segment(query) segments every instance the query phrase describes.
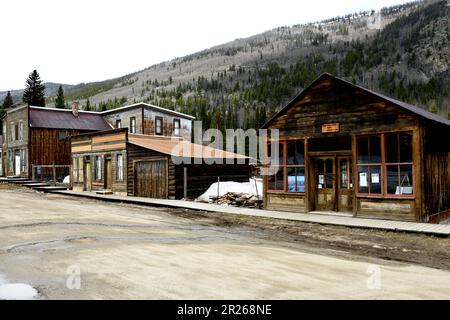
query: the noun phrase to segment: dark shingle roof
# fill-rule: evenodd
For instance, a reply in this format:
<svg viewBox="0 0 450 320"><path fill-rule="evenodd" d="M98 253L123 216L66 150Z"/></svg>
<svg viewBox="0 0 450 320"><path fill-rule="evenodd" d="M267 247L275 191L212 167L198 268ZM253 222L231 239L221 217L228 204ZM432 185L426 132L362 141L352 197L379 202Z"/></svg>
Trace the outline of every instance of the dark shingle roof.
<svg viewBox="0 0 450 320"><path fill-rule="evenodd" d="M69 129L88 131L107 130L111 129L111 127L103 118L99 113L89 112L78 111L78 117L74 116L71 110L48 108L35 107L31 106L30 109L30 127L35 128Z"/></svg>

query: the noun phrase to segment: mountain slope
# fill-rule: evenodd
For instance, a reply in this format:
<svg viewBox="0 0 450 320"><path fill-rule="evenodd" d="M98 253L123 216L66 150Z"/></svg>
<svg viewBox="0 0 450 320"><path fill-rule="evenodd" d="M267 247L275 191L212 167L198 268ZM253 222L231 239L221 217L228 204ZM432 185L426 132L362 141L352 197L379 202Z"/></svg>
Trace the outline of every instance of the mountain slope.
<svg viewBox="0 0 450 320"><path fill-rule="evenodd" d="M204 126L241 127L259 126L317 76L326 71L369 88L423 107L446 117L450 114L449 87L450 36L449 7L446 1L421 1L385 8L377 12L371 11L357 13L308 24L277 28L245 39L240 39L187 56L158 64L141 71L119 78L91 84L83 84L68 88L65 95L70 99L81 100L83 104L88 97L92 106L103 110L138 101L148 102L194 115L204 122Z"/></svg>

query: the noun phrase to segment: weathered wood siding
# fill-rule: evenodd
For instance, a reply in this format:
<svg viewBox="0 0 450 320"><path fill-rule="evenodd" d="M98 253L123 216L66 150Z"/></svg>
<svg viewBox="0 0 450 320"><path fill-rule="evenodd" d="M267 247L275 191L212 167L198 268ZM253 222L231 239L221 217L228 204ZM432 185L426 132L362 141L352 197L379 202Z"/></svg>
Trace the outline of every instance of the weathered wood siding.
<svg viewBox="0 0 450 320"><path fill-rule="evenodd" d="M171 160L170 156L162 154L158 152L137 146L127 142L127 157L128 155L127 164L127 191L128 195L135 195L135 162L147 160L154 160L167 159L167 169L168 173L167 180L167 185L168 189L167 194L168 198L173 199L175 198L175 166Z"/></svg>
<svg viewBox="0 0 450 320"><path fill-rule="evenodd" d="M450 152L438 152L425 155L425 202L428 214L430 215L445 211L450 210Z"/></svg>
<svg viewBox="0 0 450 320"><path fill-rule="evenodd" d="M30 141L30 159L29 163L35 165L71 165L71 156L70 137L81 133L77 130L40 129L38 128L31 128Z"/></svg>
<svg viewBox="0 0 450 320"><path fill-rule="evenodd" d="M73 172L71 172L71 179L74 190L86 190L86 186L91 186L91 191L96 191L105 190L105 171L107 158L111 160L111 191L116 194L127 195L127 173L126 166L127 162L126 141L126 133L122 131L105 134L86 135L72 138L71 150L73 158L83 157L83 177L89 176L90 180L88 184L83 178L84 182L75 182L73 178ZM123 180L118 180L118 162L117 164L118 155L122 155L123 159ZM101 157L101 179L96 179L96 156ZM89 157L90 167L90 175L86 175L84 171L84 164L87 160Z"/></svg>
<svg viewBox="0 0 450 320"><path fill-rule="evenodd" d="M421 159L422 149L422 129L425 124L419 116L377 96L371 94L355 86L337 80L330 77L325 77L309 89L305 95L281 113L268 125L266 129L279 129L280 140L303 139L307 141L313 139L345 138L349 139L358 135L403 131L413 132L413 145L415 194L413 199L398 199L354 196L353 210L355 215L406 220L423 220L423 163ZM265 191L265 208L270 209L279 209L297 212L312 211L314 207L315 188L312 184L314 180L310 162L315 153L311 150L305 154L306 174L306 194L290 194L269 191ZM339 123L339 132L323 133L322 126L330 123ZM354 181L357 181L356 158L354 141L347 149L353 153L353 169ZM337 144L331 143L319 152L342 150ZM267 190L267 180L265 180L265 190Z"/></svg>
<svg viewBox="0 0 450 320"><path fill-rule="evenodd" d="M406 112L399 107L368 94L361 89L340 83L330 79L324 79L310 90L305 97L290 107L272 122L268 129L280 129L280 139L299 138L327 138L339 136L348 136L355 134L373 133L408 127L415 127L420 124L417 116ZM328 123L340 123L340 129L338 133L322 133L322 125Z"/></svg>

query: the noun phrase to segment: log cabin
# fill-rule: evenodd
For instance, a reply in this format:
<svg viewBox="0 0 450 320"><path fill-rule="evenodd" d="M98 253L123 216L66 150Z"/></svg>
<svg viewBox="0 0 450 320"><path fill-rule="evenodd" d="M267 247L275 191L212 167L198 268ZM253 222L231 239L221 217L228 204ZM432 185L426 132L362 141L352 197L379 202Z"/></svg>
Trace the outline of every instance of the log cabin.
<svg viewBox="0 0 450 320"><path fill-rule="evenodd" d="M71 186L74 191L84 191L166 199L196 198L208 189L210 185L218 180L223 181L229 181L248 182L251 172L251 168L247 157L237 154L193 143L180 137L174 137L134 134L129 133L128 129L123 128L74 136L71 139L72 163ZM235 160L240 159L243 164L226 164L229 158Z"/></svg>
<svg viewBox="0 0 450 320"><path fill-rule="evenodd" d="M264 178L264 208L291 211L302 213L317 212L364 217L426 222L436 222L450 216L450 138L450 121L418 107L391 98L325 73L318 78L265 124L264 129L279 129L279 139L275 141L268 140L267 151L275 173Z"/></svg>

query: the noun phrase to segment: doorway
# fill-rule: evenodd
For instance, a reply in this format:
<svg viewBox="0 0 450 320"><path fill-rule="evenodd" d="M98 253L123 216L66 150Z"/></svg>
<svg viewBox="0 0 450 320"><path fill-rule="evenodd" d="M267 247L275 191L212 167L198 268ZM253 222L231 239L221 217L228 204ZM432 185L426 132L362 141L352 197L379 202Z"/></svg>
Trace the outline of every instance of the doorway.
<svg viewBox="0 0 450 320"><path fill-rule="evenodd" d="M20 176L21 172L21 159L20 155L16 154L14 160L15 173L14 171L15 176Z"/></svg>
<svg viewBox="0 0 450 320"><path fill-rule="evenodd" d="M111 190L112 186L112 169L111 158L107 158L106 160L105 158L105 173L104 178L105 176L104 185L104 189L107 190Z"/></svg>
<svg viewBox="0 0 450 320"><path fill-rule="evenodd" d="M353 194L352 161L351 156L328 156L326 157L318 157L314 159L314 163L315 173L314 177L315 187L315 211L353 212Z"/></svg>

